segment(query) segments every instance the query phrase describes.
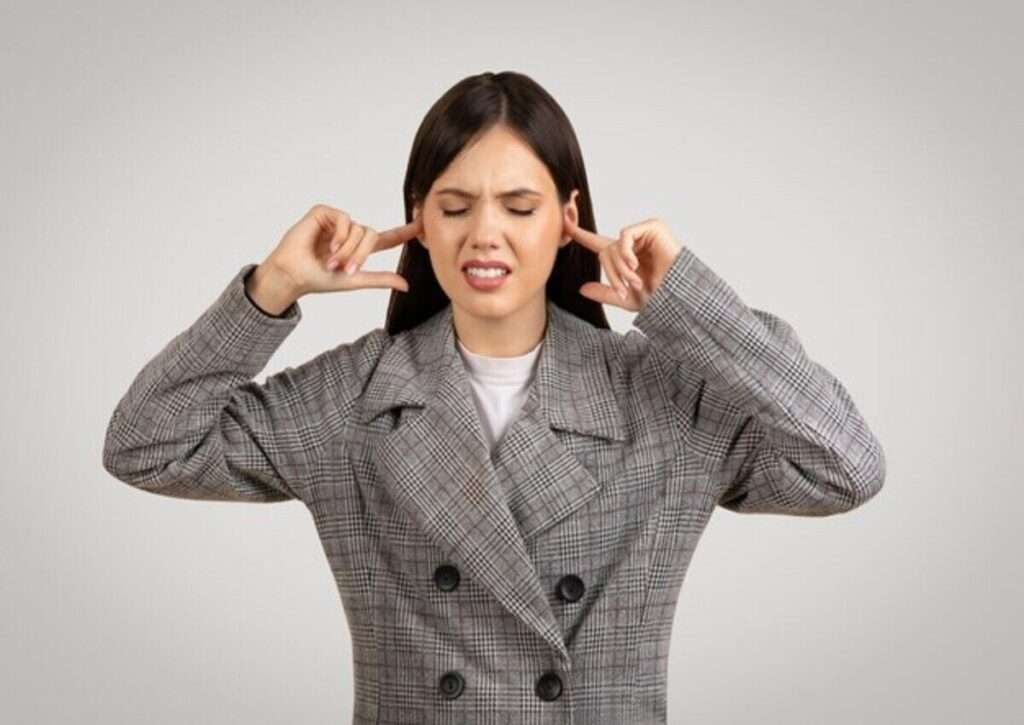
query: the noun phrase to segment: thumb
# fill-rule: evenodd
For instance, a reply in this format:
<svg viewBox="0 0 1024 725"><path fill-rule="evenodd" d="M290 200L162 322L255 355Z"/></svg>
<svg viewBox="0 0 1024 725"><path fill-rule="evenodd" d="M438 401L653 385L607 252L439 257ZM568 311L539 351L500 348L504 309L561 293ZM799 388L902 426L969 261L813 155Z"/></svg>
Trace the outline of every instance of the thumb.
<svg viewBox="0 0 1024 725"><path fill-rule="evenodd" d="M579 289L579 293L583 296L602 304L609 304L617 306L621 306L621 299L615 291L608 285L592 281L588 281Z"/></svg>
<svg viewBox="0 0 1024 725"><path fill-rule="evenodd" d="M381 271L367 272L362 272L368 276L368 286L386 288L392 288L404 292L409 292L409 285L405 278L398 274L393 272Z"/></svg>
<svg viewBox="0 0 1024 725"><path fill-rule="evenodd" d="M349 274L342 272L335 273L337 280L343 284L342 289L351 290L369 288L393 288L403 292L408 292L409 288L408 282L400 275L394 272L362 270Z"/></svg>

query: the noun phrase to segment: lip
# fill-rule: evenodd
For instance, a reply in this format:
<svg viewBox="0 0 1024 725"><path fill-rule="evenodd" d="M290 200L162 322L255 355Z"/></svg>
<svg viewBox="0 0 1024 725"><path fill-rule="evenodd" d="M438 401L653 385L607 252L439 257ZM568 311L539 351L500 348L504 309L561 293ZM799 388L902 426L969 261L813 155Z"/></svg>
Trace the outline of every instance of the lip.
<svg viewBox="0 0 1024 725"><path fill-rule="evenodd" d="M470 274L464 266L462 273L465 280L470 286L479 291L491 291L500 288L511 274L511 271L507 271L506 274L491 278L486 278L476 277ZM509 269L502 264L493 264L491 265L479 265L482 266L501 267Z"/></svg>

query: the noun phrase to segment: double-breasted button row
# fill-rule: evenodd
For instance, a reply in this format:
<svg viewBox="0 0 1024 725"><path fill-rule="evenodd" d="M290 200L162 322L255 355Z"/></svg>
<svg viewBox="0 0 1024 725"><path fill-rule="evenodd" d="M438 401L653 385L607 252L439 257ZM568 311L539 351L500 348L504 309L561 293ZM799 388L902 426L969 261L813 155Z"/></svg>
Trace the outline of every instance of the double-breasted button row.
<svg viewBox="0 0 1024 725"><path fill-rule="evenodd" d="M535 693L541 700L550 701L558 699L563 691L562 680L555 671L546 671L535 682ZM563 576L557 583L555 590L558 597L564 602L577 602L583 595L585 587L580 577L573 574ZM443 674L439 680L438 687L440 695L446 699L453 700L461 696L465 688L465 678L457 671L450 671ZM436 567L433 578L435 584L440 591L450 592L457 588L460 581L460 574L458 568L450 564L444 564Z"/></svg>
<svg viewBox="0 0 1024 725"><path fill-rule="evenodd" d="M557 582L555 590L557 595L562 601L570 603L578 601L583 595L585 589L583 581L576 574L569 574L564 576ZM460 580L459 570L451 564L443 564L436 568L433 577L435 584L440 591L451 592L458 587Z"/></svg>
<svg viewBox="0 0 1024 725"><path fill-rule="evenodd" d="M547 701L553 701L559 698L563 691L563 682L557 673L553 671L547 671L538 678L535 684L535 692L540 699ZM458 671L450 671L443 674L439 680L438 687L441 696L450 700L458 698L463 692L465 688L465 679Z"/></svg>

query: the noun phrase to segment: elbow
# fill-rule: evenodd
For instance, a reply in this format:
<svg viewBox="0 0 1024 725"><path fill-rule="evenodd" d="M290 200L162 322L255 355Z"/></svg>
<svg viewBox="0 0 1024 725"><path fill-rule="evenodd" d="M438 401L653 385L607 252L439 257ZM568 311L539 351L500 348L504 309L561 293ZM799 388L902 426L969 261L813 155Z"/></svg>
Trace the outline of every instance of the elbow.
<svg viewBox="0 0 1024 725"><path fill-rule="evenodd" d="M120 465L118 458L114 449L108 445L104 445L102 453L102 467L112 476L119 478Z"/></svg>
<svg viewBox="0 0 1024 725"><path fill-rule="evenodd" d="M139 466L139 457L135 448L134 454L124 427L124 419L119 409L114 412L110 420L105 435L102 452L102 467L114 478L133 487L140 487L149 472Z"/></svg>
<svg viewBox="0 0 1024 725"><path fill-rule="evenodd" d="M120 447L116 442L118 435L117 422L120 414L115 410L107 426L104 439L102 451L102 466L109 474L116 478L121 479L123 474L123 467L122 458L120 454Z"/></svg>
<svg viewBox="0 0 1024 725"><path fill-rule="evenodd" d="M122 449L113 443L109 435L103 446L102 457L102 467L114 478L129 485L136 486L140 478L134 471Z"/></svg>
<svg viewBox="0 0 1024 725"><path fill-rule="evenodd" d="M873 460L874 464L871 470L871 476L869 480L868 492L864 500L872 498L880 492L885 482L887 465L884 450L881 445L876 440L875 453Z"/></svg>
<svg viewBox="0 0 1024 725"><path fill-rule="evenodd" d="M176 496L181 494L175 493L180 489L188 490L190 482L182 480L172 472L173 465L161 463L157 464L146 461L146 449L124 449L105 444L102 456L102 467L115 479L135 489L145 492Z"/></svg>
<svg viewBox="0 0 1024 725"><path fill-rule="evenodd" d="M816 516L830 516L850 512L862 506L879 494L884 484L886 473L886 467L884 455L880 446L875 445L867 457L855 464L845 457L834 457L836 467L832 476L816 479L798 467L803 481L811 486L816 493L811 502L804 505L806 509L802 514Z"/></svg>
<svg viewBox="0 0 1024 725"><path fill-rule="evenodd" d="M877 496L883 488L886 476L886 460L883 448L876 440L867 459L865 464L855 467L849 482L849 502L843 510L847 511L852 510L861 506Z"/></svg>
<svg viewBox="0 0 1024 725"><path fill-rule="evenodd" d="M102 454L102 466L111 476L120 481L134 486L138 480L138 476L134 474L131 467L127 462L125 456L112 446L105 445Z"/></svg>

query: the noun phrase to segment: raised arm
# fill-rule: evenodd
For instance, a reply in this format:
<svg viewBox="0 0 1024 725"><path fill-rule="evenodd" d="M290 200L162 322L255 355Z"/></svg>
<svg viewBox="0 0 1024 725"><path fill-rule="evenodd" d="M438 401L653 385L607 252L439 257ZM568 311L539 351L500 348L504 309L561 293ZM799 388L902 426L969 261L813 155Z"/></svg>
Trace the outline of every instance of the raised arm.
<svg viewBox="0 0 1024 725"><path fill-rule="evenodd" d="M311 464L326 438L344 421L388 335L379 327L354 341L327 351L297 367L287 367L258 384L252 380L302 318L297 301L276 317L261 310L246 293L246 278L258 265L249 263L240 270L214 302L191 326L176 336L143 367L117 405L107 427L102 461L106 470L121 481L145 491L178 498L267 502L302 499L311 483Z"/></svg>
<svg viewBox="0 0 1024 725"><path fill-rule="evenodd" d="M708 458L720 481L719 505L734 512L824 516L848 511L870 500L883 486L886 468L884 451L841 382L823 366L809 358L791 325L773 314L752 308L685 245L659 285L632 323L649 338L653 354L662 357L675 386L674 396L693 425L687 439Z"/></svg>

